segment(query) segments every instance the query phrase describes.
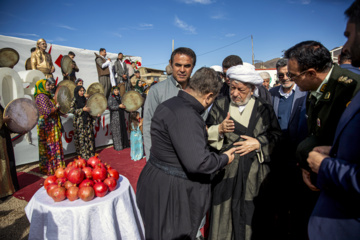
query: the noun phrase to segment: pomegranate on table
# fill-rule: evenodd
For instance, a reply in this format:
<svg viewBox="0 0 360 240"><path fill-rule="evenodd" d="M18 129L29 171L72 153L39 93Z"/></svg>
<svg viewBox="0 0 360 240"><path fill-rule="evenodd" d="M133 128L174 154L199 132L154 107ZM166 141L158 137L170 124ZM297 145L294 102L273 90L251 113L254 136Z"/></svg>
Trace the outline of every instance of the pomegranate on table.
<svg viewBox="0 0 360 240"><path fill-rule="evenodd" d="M70 201L74 201L79 198L84 201L90 201L96 197L103 197L110 191L114 191L117 186L117 180L119 179L119 175L118 171L110 167L110 165L102 162L96 153L95 156L91 157L87 161L79 156L67 165L66 168L60 167L55 171L55 175L47 177L44 181L44 188L46 189L47 193L56 203L65 200L67 197Z"/></svg>

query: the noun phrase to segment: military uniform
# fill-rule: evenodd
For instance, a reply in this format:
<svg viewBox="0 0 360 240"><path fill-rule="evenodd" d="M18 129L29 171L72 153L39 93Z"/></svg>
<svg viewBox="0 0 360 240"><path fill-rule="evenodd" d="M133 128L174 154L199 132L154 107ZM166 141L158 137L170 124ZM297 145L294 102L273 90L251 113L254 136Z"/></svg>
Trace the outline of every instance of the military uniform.
<svg viewBox="0 0 360 240"><path fill-rule="evenodd" d="M297 156L300 163L301 167L310 170L307 163L308 154L315 146L328 145L328 146L332 145L337 125L342 114L359 88L360 76L350 71L341 68L337 65L334 65L332 72L327 83L323 85L321 89L322 95L319 100L310 94L307 97L306 109L307 109L308 136L304 141L300 143L297 149Z"/></svg>

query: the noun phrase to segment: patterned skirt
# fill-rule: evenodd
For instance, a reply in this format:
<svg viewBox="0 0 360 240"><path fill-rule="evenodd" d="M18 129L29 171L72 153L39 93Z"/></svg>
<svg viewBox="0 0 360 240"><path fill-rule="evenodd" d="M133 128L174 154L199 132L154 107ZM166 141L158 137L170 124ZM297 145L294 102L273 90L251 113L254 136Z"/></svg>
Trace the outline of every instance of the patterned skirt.
<svg viewBox="0 0 360 240"><path fill-rule="evenodd" d="M61 137L61 129L59 125L57 117L50 116L49 118L45 119L44 116L40 116L38 122L37 130L38 132L39 159L39 167L41 173L49 175L53 175L59 166L65 167L64 156Z"/></svg>

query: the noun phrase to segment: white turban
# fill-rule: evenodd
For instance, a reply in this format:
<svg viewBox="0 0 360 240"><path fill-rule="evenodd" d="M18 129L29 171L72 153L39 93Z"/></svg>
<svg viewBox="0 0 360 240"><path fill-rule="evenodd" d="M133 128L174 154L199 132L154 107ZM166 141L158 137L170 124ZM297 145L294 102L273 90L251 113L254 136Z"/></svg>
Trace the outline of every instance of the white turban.
<svg viewBox="0 0 360 240"><path fill-rule="evenodd" d="M243 65L237 65L229 68L226 73L229 78L232 79L245 83L248 83L257 86L257 85L261 85L263 83L263 79L260 76L255 70L254 66L248 63L244 63Z"/></svg>
<svg viewBox="0 0 360 240"><path fill-rule="evenodd" d="M223 70L222 67L218 65L214 65L210 67L212 69L216 71L217 72L221 72L222 74Z"/></svg>

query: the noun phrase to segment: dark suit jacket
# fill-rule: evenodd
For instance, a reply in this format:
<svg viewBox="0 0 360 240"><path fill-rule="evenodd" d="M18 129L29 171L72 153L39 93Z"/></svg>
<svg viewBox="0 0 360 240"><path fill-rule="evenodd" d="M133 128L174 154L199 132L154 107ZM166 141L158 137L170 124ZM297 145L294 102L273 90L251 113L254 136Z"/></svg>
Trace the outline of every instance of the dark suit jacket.
<svg viewBox="0 0 360 240"><path fill-rule="evenodd" d="M330 158L324 159L320 166L316 185L322 191L309 221L309 235L310 239L360 239L360 138L360 92L352 100L348 107L343 113L340 119L337 127L333 144L330 154Z"/></svg>
<svg viewBox="0 0 360 240"><path fill-rule="evenodd" d="M305 112L306 110L305 106L306 96L307 92L300 91L299 87L295 85L294 97L291 110L291 113L288 125L288 133L287 139L291 141L291 144L297 144L304 139L307 135L307 126L305 116ZM276 115L278 118L278 111L279 103L281 96L279 92L281 86L277 86L269 90L272 97L272 104Z"/></svg>

